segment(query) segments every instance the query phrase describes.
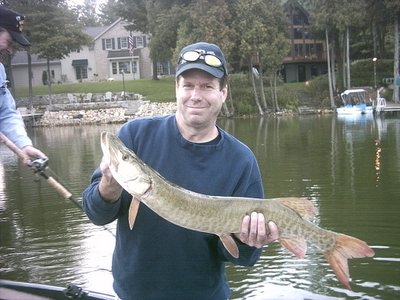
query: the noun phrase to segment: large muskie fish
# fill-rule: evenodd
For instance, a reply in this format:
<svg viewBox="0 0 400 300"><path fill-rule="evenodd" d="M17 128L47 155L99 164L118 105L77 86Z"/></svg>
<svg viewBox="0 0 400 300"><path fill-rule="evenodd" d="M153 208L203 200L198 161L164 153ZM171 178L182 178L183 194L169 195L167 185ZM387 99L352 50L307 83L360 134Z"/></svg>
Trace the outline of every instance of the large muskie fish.
<svg viewBox="0 0 400 300"><path fill-rule="evenodd" d="M304 198L287 198L265 199L211 196L201 194L190 191L168 182L158 173L138 158L134 152L127 148L117 136L103 131L101 135L101 144L103 153L113 176L122 187L133 196L129 211L129 226L133 228L140 201L146 205L161 217L179 226L193 230L218 235L227 251L234 257L239 257L239 252L236 244L230 233L239 233L243 217L253 212L258 212L264 214L266 220L270 220L276 223L279 231L279 243L299 258L304 258L307 250L307 242L315 245L322 251L339 280L350 289L347 259L352 258L372 257L375 253L365 242L353 237L323 229L307 220L316 214L315 208L311 202Z"/></svg>

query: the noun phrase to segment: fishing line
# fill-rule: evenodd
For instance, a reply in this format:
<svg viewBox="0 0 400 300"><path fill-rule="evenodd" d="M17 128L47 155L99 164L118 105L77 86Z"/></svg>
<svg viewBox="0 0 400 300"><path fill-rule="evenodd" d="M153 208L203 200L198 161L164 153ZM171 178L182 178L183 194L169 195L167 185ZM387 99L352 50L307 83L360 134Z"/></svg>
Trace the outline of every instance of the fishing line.
<svg viewBox="0 0 400 300"><path fill-rule="evenodd" d="M72 193L63 186L59 181L54 178L55 177L59 179L60 177L56 175L54 171L50 169L48 165L49 161L47 158L40 158L31 162L28 166L33 170L35 175L43 177L63 198L69 200L75 204L83 213L84 211L82 202L73 197ZM0 140L11 150L25 162L30 160L30 158L0 131ZM108 231L110 233L115 237L115 233L110 229L104 225L103 226L104 230ZM55 176L49 176L45 171L49 171Z"/></svg>

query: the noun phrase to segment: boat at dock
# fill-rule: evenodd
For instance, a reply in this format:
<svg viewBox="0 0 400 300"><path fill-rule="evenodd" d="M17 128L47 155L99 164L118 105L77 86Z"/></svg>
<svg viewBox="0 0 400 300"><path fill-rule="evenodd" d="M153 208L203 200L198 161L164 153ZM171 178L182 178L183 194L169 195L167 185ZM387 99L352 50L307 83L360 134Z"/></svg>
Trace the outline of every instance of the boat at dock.
<svg viewBox="0 0 400 300"><path fill-rule="evenodd" d="M337 108L336 111L338 115L350 115L350 116L366 114L373 114L374 110L373 104L371 100L369 99L367 90L363 89L349 89L341 93L340 96L343 102L342 106Z"/></svg>

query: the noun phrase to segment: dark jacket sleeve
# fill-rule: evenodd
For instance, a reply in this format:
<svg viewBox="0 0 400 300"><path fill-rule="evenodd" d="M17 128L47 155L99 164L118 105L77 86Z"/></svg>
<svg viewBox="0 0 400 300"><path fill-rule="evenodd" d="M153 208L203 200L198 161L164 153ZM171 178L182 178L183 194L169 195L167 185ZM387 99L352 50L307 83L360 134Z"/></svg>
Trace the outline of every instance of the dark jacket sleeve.
<svg viewBox="0 0 400 300"><path fill-rule="evenodd" d="M83 208L89 219L96 225L104 225L113 222L118 216L122 201L120 199L113 203L110 203L103 200L99 192L98 187L101 177L101 172L98 167L93 174L91 179L91 183L84 191L82 195Z"/></svg>

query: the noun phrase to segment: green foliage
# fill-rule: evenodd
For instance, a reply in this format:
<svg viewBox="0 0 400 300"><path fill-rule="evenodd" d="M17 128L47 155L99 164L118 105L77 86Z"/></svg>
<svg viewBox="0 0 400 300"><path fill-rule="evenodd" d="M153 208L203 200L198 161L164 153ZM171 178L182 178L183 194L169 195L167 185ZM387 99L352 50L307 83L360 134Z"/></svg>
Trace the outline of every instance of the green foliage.
<svg viewBox="0 0 400 300"><path fill-rule="evenodd" d="M251 88L250 81L248 74L238 73L240 74L233 74L229 75L229 84L231 91L234 109L236 115L249 115L256 114L257 110L254 99L254 96Z"/></svg>
<svg viewBox="0 0 400 300"><path fill-rule="evenodd" d="M303 94L307 100L307 104L314 107L330 107L329 89L328 80L328 75L324 75L315 78L307 83L307 85L304 84Z"/></svg>
<svg viewBox="0 0 400 300"><path fill-rule="evenodd" d="M193 42L203 41L219 45L222 50L225 54L227 60L229 63L229 53L231 52L234 45L234 32L232 26L231 28L232 20L231 15L226 0L202 0L198 1L192 1L187 7L183 7L181 15L185 15L185 19L178 25L176 47L174 52L173 61L177 61L178 55L181 48Z"/></svg>
<svg viewBox="0 0 400 300"><path fill-rule="evenodd" d="M362 60L354 61L351 66L352 82L352 86L367 86L374 87L374 64L372 59L366 59ZM388 59L382 60L378 59L376 63L376 81L378 87L384 85L382 81L383 78L393 78L393 59Z"/></svg>
<svg viewBox="0 0 400 300"><path fill-rule="evenodd" d="M293 111L297 110L297 109L299 105L299 100L298 96L294 90L288 89L287 89L286 85L282 85L277 88L278 100L279 107L287 110L291 110Z"/></svg>
<svg viewBox="0 0 400 300"><path fill-rule="evenodd" d="M235 114L239 116L242 115L248 115L257 114L258 110L256 106L250 82L249 74L238 73L240 74L231 74L229 77L229 81L233 97L233 102L235 109ZM299 84L285 84L278 86L277 90L279 107L283 109L296 110L299 105L299 98L297 92L304 89L304 83ZM272 105L271 88L267 87L265 90L265 95L270 108Z"/></svg>

